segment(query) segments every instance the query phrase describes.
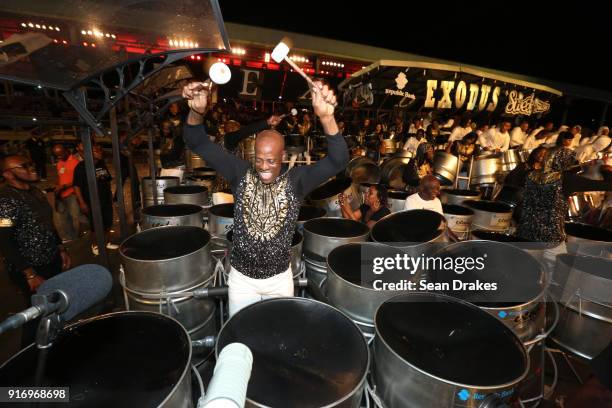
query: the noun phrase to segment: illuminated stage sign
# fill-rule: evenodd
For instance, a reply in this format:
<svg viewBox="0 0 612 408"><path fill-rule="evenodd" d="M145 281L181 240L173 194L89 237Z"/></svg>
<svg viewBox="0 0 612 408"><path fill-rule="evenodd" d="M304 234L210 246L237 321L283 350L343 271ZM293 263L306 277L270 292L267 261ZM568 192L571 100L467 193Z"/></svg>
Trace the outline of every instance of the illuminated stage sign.
<svg viewBox="0 0 612 408"><path fill-rule="evenodd" d="M344 106L389 110L400 108L413 111L430 110L445 111L452 114L465 112L489 116L505 115L538 116L550 113L553 106L562 93L557 90L523 76L480 68L444 62L426 61L416 59L407 61L385 60L377 61L346 79L339 86Z"/></svg>
<svg viewBox="0 0 612 408"><path fill-rule="evenodd" d="M449 109L484 112L482 111L494 112L503 106L504 113L508 115L521 115L544 114L548 112L551 106L550 102L537 98L534 92L521 92L514 89L486 83L471 83L464 81L454 81L430 79L425 79L424 93L420 94L423 101L422 108L437 109ZM398 107L405 107L406 100L413 101L419 99L416 87L411 87L404 73L400 72L395 79L396 88L384 88L384 95L401 97L403 99L398 103ZM410 88L416 88L411 93Z"/></svg>

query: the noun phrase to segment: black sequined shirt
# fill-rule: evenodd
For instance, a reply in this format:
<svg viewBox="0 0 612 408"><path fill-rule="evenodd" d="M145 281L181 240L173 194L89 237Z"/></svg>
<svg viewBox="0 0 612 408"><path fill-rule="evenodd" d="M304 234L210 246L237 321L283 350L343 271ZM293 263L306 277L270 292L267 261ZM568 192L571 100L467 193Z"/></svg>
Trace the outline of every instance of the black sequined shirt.
<svg viewBox="0 0 612 408"><path fill-rule="evenodd" d="M11 266L19 271L31 266L35 268L51 264L57 257L59 252L58 247L61 243L53 224L53 212L43 192L33 186L28 190L21 190L5 184L0 189L0 250Z"/></svg>
<svg viewBox="0 0 612 408"><path fill-rule="evenodd" d="M280 176L270 184L263 184L251 164L225 151L222 147L211 142L203 126L193 126L185 125L184 130L185 142L192 151L199 155L222 175L231 185L235 201L232 252L230 262L233 267L246 276L257 279L265 279L286 271L289 267L291 242L293 236L302 199L312 190L345 168L349 158L347 145L341 134L328 137L328 156L312 165L296 167L289 170L283 168Z"/></svg>

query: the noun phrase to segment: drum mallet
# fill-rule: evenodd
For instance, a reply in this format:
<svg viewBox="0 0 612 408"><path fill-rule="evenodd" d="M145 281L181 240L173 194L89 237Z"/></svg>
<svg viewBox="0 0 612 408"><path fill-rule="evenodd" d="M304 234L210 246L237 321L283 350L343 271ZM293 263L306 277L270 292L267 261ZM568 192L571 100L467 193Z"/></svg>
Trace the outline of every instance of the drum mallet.
<svg viewBox="0 0 612 408"><path fill-rule="evenodd" d="M298 66L290 59L288 55L292 45L291 39L284 37L276 46L273 50L271 54L271 58L280 65L284 61L288 63L294 70L304 78L309 85L311 89L321 89L321 86L314 83L312 79ZM338 105L336 103L334 106Z"/></svg>

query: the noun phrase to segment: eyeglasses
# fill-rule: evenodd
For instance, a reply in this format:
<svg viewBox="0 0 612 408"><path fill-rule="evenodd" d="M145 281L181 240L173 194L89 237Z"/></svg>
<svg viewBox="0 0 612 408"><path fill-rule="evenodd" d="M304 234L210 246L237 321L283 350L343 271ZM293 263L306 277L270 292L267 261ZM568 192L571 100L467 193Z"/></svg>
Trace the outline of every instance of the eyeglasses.
<svg viewBox="0 0 612 408"><path fill-rule="evenodd" d="M28 169L34 169L35 167L35 166L32 162L28 162L20 165L15 166L7 169L7 170L11 170L19 168Z"/></svg>

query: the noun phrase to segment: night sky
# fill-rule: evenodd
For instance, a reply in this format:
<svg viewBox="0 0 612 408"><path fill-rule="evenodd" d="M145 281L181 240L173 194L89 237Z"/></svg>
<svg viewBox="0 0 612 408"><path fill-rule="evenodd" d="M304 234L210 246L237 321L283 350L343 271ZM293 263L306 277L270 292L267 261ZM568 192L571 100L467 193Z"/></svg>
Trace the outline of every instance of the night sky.
<svg viewBox="0 0 612 408"><path fill-rule="evenodd" d="M372 2L324 1L277 1L243 2L220 0L224 21L265 27L360 43L528 75L612 91L612 15L603 1L584 1L570 2L564 1L455 1L451 3L439 1L376 1ZM545 2L548 9L541 8Z"/></svg>

